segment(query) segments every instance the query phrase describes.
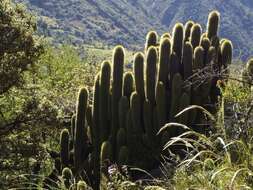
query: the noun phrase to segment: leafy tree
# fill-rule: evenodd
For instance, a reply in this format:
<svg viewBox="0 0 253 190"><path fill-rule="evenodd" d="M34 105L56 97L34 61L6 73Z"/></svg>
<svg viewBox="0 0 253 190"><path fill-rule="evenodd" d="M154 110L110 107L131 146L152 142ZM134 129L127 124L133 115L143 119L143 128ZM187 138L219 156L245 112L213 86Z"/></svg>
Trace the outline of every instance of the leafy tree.
<svg viewBox="0 0 253 190"><path fill-rule="evenodd" d="M1 0L0 3L0 68L0 95L8 91L12 87L21 85L23 82L23 73L31 68L36 62L42 53L43 51L43 46L40 39L35 35L36 29L36 23L34 17L26 12L24 7L19 4L14 4L9 0Z"/></svg>

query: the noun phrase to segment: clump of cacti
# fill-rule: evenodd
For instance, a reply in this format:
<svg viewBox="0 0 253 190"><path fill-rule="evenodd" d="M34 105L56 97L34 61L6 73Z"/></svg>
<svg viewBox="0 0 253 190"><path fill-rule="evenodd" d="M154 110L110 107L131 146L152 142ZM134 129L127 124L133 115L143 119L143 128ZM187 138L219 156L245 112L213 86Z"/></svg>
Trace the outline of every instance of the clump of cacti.
<svg viewBox="0 0 253 190"><path fill-rule="evenodd" d="M88 105L88 91L84 87L79 91L76 113L72 120L71 134L69 140L73 145L68 152L74 152L74 163L65 161L67 150L62 151L62 162L64 167L68 164L72 168L76 177L80 175L84 177L83 170L91 182L94 189L99 189L100 173L108 174L106 166L110 163L126 164L146 169L151 169L157 166L164 143L174 136L180 134L184 131L173 128L165 133L157 135L158 131L168 122L178 122L189 126L194 130L198 130L197 125L205 119L195 109L175 117L179 112L189 105L199 105L208 109L206 105L215 107L220 94L216 84L218 80L226 79L228 74L228 67L232 60L233 45L228 39L220 40L218 33L220 17L219 12L213 11L209 16L207 27L207 31L203 33L201 25L190 20L184 25L178 22L173 29L172 36L168 33L163 34L160 39L155 31L149 32L147 36L144 51L136 53L133 60L133 71L124 72L125 53L123 46L118 46L114 49L112 63L106 61L102 63L101 69L95 80L92 105ZM61 141L62 149L67 148L67 134L64 130ZM247 65L247 72L252 73L252 60ZM92 150L88 144L92 142Z"/></svg>

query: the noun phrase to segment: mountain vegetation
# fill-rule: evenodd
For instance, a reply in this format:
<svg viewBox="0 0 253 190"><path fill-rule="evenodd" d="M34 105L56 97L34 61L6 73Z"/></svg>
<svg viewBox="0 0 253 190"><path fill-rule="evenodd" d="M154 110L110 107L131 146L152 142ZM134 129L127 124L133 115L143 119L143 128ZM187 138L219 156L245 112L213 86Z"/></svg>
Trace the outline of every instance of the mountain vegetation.
<svg viewBox="0 0 253 190"><path fill-rule="evenodd" d="M140 49L144 43L144 38L148 31L155 29L161 34L171 30L175 23L179 21L184 23L190 19L205 26L207 18L207 13L214 9L220 11L222 16L221 31L220 36L224 38L228 38L233 40L235 58L236 57L242 58L245 61L249 55L253 53L251 37L253 36L252 28L253 24L253 3L251 0L231 1L225 1L215 0L211 1L203 0L182 1L174 0L127 0L123 1L113 0L63 0L59 1L55 0L16 0L19 2L23 2L34 12L39 16L39 31L45 35L52 37L53 41L58 42L69 42L75 44L93 44L102 43L105 45L115 45L120 44L128 47Z"/></svg>
<svg viewBox="0 0 253 190"><path fill-rule="evenodd" d="M253 58L247 57L247 61L237 60L237 41L225 37L236 31L237 27L224 32L229 7L239 7L244 11L253 7L249 1L232 2L226 3L213 1L207 4L203 2L157 1L146 0L140 1L89 0L85 1L39 1L35 0L24 1L37 16L39 28L33 13L27 11L25 7L10 0L1 0L0 6L0 90L0 189L92 190L123 190L210 189L253 189L253 129ZM77 29L86 34L78 37L76 27L70 23L75 14L75 21L88 21L90 37L85 40L87 29L83 25ZM217 5L219 9L224 6L225 10L210 10ZM94 32L94 27L100 31L101 27L106 31ZM248 33L240 27L241 33Z"/></svg>

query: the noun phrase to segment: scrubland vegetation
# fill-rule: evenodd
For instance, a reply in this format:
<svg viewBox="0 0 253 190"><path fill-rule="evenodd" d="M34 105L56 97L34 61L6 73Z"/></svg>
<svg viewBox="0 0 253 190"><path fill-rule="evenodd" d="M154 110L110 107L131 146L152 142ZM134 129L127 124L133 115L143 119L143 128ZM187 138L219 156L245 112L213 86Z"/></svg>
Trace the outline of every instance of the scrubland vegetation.
<svg viewBox="0 0 253 190"><path fill-rule="evenodd" d="M219 37L221 12L212 11L209 15L206 27L190 20L184 24L177 22L171 31L160 36L154 31L150 31L147 35L141 52L127 49L119 45L114 48L104 46L98 47L85 44L81 46L61 45L56 46L37 34L36 19L21 6L12 4L9 0L0 1L0 147L0 189L95 189L131 189L135 190L190 189L253 189L253 181L252 139L253 133L253 61L249 58L246 64L233 57L233 39L224 39Z"/></svg>

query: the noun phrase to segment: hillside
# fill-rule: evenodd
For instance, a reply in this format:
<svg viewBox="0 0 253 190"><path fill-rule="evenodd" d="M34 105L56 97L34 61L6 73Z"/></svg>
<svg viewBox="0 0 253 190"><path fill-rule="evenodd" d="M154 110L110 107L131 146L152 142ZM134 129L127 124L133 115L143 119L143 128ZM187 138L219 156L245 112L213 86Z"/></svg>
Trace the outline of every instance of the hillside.
<svg viewBox="0 0 253 190"><path fill-rule="evenodd" d="M253 38L253 11L253 2L250 0L244 0L240 1L234 0L228 1L212 0L214 1L201 0L186 1L180 0L157 0L153 1L149 0L126 0L122 1L114 0L63 0L59 1L55 0L16 0L19 2L25 2L31 10L35 11L39 17L40 32L47 36L52 37L55 42L70 42L76 44L80 44L85 43L90 44L101 43L108 45L122 44L127 47L139 47L144 43L143 38L149 30L154 29L161 33L171 29L171 28L177 21L184 22L189 19L191 19L204 25L207 19L207 13L211 10L216 9L221 12L222 20L222 27L221 36L232 39L235 47L235 55L244 59L253 53L253 41L250 39Z"/></svg>

